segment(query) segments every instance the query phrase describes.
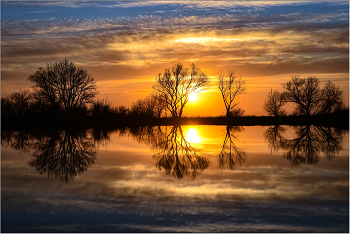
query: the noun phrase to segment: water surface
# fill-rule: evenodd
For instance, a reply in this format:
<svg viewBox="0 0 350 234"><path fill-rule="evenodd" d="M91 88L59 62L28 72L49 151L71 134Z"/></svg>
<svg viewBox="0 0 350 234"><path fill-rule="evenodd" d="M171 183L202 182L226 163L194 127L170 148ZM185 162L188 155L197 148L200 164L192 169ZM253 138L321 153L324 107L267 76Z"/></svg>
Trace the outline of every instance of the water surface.
<svg viewBox="0 0 350 234"><path fill-rule="evenodd" d="M224 126L170 126L164 127L129 128L112 131L93 130L77 131L2 131L1 199L2 219L1 227L3 232L225 232L349 232L349 131L313 126L228 127Z"/></svg>

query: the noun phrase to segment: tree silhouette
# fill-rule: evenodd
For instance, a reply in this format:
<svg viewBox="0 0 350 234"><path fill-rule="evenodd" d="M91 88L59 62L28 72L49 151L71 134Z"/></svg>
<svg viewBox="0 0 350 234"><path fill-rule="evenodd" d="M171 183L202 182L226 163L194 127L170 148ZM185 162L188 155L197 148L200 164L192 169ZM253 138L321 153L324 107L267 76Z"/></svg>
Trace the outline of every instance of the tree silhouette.
<svg viewBox="0 0 350 234"><path fill-rule="evenodd" d="M1 115L4 116L13 116L15 115L20 116L27 115L32 113L34 108L33 109L34 104L33 95L29 90L19 90L21 91L11 93L11 94L5 97L1 97Z"/></svg>
<svg viewBox="0 0 350 234"><path fill-rule="evenodd" d="M264 104L264 110L270 115L277 116L275 117L287 115L286 114L286 112L283 108L283 106L287 101L285 97L284 93L278 93L280 92L276 90L272 92L272 89L271 92L268 94L267 99Z"/></svg>
<svg viewBox="0 0 350 234"><path fill-rule="evenodd" d="M172 117L181 117L183 112L184 107L189 100L189 95L192 93L198 93L209 86L209 81L208 76L193 64L192 64L190 69L184 68L180 63L169 69L165 69L164 74L158 74L156 77L156 83L153 88L158 96L158 98L166 107L166 108L170 113Z"/></svg>
<svg viewBox="0 0 350 234"><path fill-rule="evenodd" d="M28 77L28 80L33 84L34 94L34 98L38 101L49 104L51 107L68 112L72 110L80 109L86 107L86 104L92 103L93 99L97 93L94 78L85 70L81 68L77 68L73 63L66 60L57 63L49 64L44 68L40 67L38 71Z"/></svg>
<svg viewBox="0 0 350 234"><path fill-rule="evenodd" d="M166 103L162 101L162 99L161 94L153 92L150 96L149 99L150 99L149 102L151 102L151 106L153 107L153 111L155 116L156 117L160 118L162 115L164 111L165 113L166 107Z"/></svg>
<svg viewBox="0 0 350 234"><path fill-rule="evenodd" d="M130 112L130 116L145 117L151 117L149 118L156 117L160 118L163 112L166 107L165 103L161 101L162 99L160 95L161 94L153 93L152 94L143 99L139 99L132 104Z"/></svg>
<svg viewBox="0 0 350 234"><path fill-rule="evenodd" d="M245 162L245 158L246 156L245 152L237 147L234 142L234 139L238 139L234 136L238 133L244 131L244 127L240 126L227 126L226 129L226 134L222 149L219 155L219 167L222 169L228 169L232 170L234 169L236 164L238 163L240 165Z"/></svg>
<svg viewBox="0 0 350 234"><path fill-rule="evenodd" d="M311 115L330 113L342 109L344 105L342 95L343 92L336 87L333 83L329 81L321 91L319 85L319 81L317 78L309 77L306 79L299 78L299 76L292 76L292 80L282 85L285 90L284 96L285 94L286 101L297 104L295 114L310 116Z"/></svg>
<svg viewBox="0 0 350 234"><path fill-rule="evenodd" d="M292 165L299 165L303 163L312 164L319 162L319 153L324 153L327 159L330 160L342 149L343 132L342 130L328 127L308 125L306 126L299 126L295 127L297 137L293 139L288 139L281 134L286 130L282 127L276 126L268 128L264 135L266 140L269 142L269 147L274 150L282 149L286 151L282 156L292 162Z"/></svg>
<svg viewBox="0 0 350 234"><path fill-rule="evenodd" d="M306 115L308 116L316 113L317 105L320 100L319 92L320 93L319 83L318 79L311 77L306 78L308 79L302 79L297 76L293 77L292 76L292 80L282 85L286 92L286 100L293 103L297 104L296 113L302 115Z"/></svg>
<svg viewBox="0 0 350 234"><path fill-rule="evenodd" d="M321 102L317 111L318 114L326 114L330 113L335 112L344 108L344 104L342 96L343 92L331 82L329 80L321 92L320 96Z"/></svg>
<svg viewBox="0 0 350 234"><path fill-rule="evenodd" d="M218 86L222 96L225 106L226 111L226 115L227 117L232 116L232 112L234 109L239 103L235 103L234 101L237 96L244 93L246 89L245 82L241 77L239 78L236 77L233 71L229 71L231 72L228 72L227 76L221 73L218 76Z"/></svg>

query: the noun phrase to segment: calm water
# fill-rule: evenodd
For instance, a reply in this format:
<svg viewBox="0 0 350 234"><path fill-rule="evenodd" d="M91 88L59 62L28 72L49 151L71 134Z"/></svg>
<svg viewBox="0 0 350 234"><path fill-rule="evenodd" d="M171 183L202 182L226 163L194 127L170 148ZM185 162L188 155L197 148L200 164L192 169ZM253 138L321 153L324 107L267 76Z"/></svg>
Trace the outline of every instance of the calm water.
<svg viewBox="0 0 350 234"><path fill-rule="evenodd" d="M110 132L93 130L83 131L20 132L2 131L1 166L1 232L349 232L349 131L311 126L290 127L286 126L268 127L183 126L124 129Z"/></svg>

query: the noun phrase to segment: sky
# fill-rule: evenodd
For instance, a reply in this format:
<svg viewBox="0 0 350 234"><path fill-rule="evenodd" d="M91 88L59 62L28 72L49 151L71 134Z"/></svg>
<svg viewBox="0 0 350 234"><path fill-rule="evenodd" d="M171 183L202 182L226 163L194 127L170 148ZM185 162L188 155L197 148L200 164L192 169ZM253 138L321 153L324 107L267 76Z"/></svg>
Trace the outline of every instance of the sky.
<svg viewBox="0 0 350 234"><path fill-rule="evenodd" d="M283 90L281 84L290 80L291 76L298 75L303 78L312 76L320 79L321 88L328 79L333 82L343 90L345 103L349 104L349 1L343 1L206 1L122 1L118 2L106 1L67 1L63 2L43 1L31 2L1 1L1 95L5 96L21 89L30 89L31 85L27 79L32 74L40 67L66 59L74 62L76 66L86 69L95 79L99 93L98 99L107 98L114 105L124 105L129 106L138 99L149 95L155 82L155 76L178 63L188 67L193 63L210 76L211 88L201 93L197 100L188 103L184 110L185 116L215 116L224 114L224 104L221 98L217 84L217 76L219 72L235 71L236 75L246 80L246 93L238 98L239 106L246 110L246 115L266 115L263 109L264 100L271 89Z"/></svg>

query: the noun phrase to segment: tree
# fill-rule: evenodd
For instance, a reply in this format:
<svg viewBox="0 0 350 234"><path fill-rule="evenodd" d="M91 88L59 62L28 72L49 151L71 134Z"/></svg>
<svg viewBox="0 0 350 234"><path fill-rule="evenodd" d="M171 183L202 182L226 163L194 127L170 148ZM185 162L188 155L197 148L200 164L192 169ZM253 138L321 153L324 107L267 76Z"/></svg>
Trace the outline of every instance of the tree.
<svg viewBox="0 0 350 234"><path fill-rule="evenodd" d="M6 97L2 97L1 100L1 105L2 115L4 116L19 115L23 115L30 114L32 110L33 104L33 94L29 92L31 91L25 90L19 90L21 91L11 93L11 94Z"/></svg>
<svg viewBox="0 0 350 234"><path fill-rule="evenodd" d="M306 79L299 78L299 76L292 76L292 80L282 85L286 92L286 99L288 102L292 102L297 105L296 110L296 114L303 115L307 115L307 116L315 114L317 109L317 105L320 100L320 93L319 82L317 78L309 77Z"/></svg>
<svg viewBox="0 0 350 234"><path fill-rule="evenodd" d="M152 99L148 97L147 97L143 99L139 99L136 101L131 105L130 114L133 116L154 117L154 107L152 101Z"/></svg>
<svg viewBox="0 0 350 234"><path fill-rule="evenodd" d="M162 100L159 94L152 93L151 95L146 97L147 98L139 99L137 101L132 104L130 114L133 116L139 116L152 117L150 118L156 117L160 117L162 113L165 108L165 104Z"/></svg>
<svg viewBox="0 0 350 234"><path fill-rule="evenodd" d="M183 113L183 110L186 104L189 100L189 95L192 93L198 93L205 89L209 86L209 81L208 76L193 64L192 64L190 69L184 68L182 64L178 63L170 69L165 69L163 74L159 73L156 77L156 83L153 88L159 96L158 95L158 99L166 106L166 108L170 113L172 117L181 117Z"/></svg>
<svg viewBox="0 0 350 234"><path fill-rule="evenodd" d="M267 99L264 104L264 110L269 114L277 117L280 116L286 115L286 111L283 109L282 108L286 103L287 102L284 93L278 93L280 92L276 90L272 92L272 89L271 92L268 94Z"/></svg>
<svg viewBox="0 0 350 234"><path fill-rule="evenodd" d="M9 95L9 98L13 101L14 105L14 110L17 115L21 115L26 114L30 112L30 108L32 104L32 93L29 92L31 91L26 90L22 90L18 92L15 92Z"/></svg>
<svg viewBox="0 0 350 234"><path fill-rule="evenodd" d="M162 114L166 109L166 103L162 101L161 95L158 93L152 93L150 97L151 101L153 105L155 116L156 117L160 118Z"/></svg>
<svg viewBox="0 0 350 234"><path fill-rule="evenodd" d="M235 103L234 101L237 96L244 93L246 89L245 82L241 77L239 78L236 77L234 72L233 71L229 71L226 77L223 73L219 73L218 78L218 84L225 106L226 112L226 116L228 117L232 116L232 112L234 109L239 103Z"/></svg>
<svg viewBox="0 0 350 234"><path fill-rule="evenodd" d="M324 88L321 91L321 102L319 106L320 106L318 110L318 114L323 114L332 113L343 109L345 105L344 104L342 96L343 92L344 91L339 90L339 87L336 87L332 82L328 81Z"/></svg>
<svg viewBox="0 0 350 234"><path fill-rule="evenodd" d="M45 68L40 67L38 71L28 77L28 80L33 83L34 94L34 98L38 101L46 103L55 108L68 112L76 109L85 108L87 104L92 103L95 96L98 92L96 90L96 85L93 77L85 70L81 68L77 68L73 63L66 60L47 65Z"/></svg>
<svg viewBox="0 0 350 234"><path fill-rule="evenodd" d="M2 117L7 116L11 116L15 114L14 105L13 101L9 98L9 96L5 97L1 97L1 113Z"/></svg>
<svg viewBox="0 0 350 234"><path fill-rule="evenodd" d="M317 78L309 77L306 79L299 78L299 76L292 76L292 80L282 85L285 90L286 99L288 102L292 102L296 104L296 114L309 116L312 115L330 113L334 112L343 108L344 105L342 95L342 91L337 88L332 82L328 82L322 90L319 86L319 81Z"/></svg>

